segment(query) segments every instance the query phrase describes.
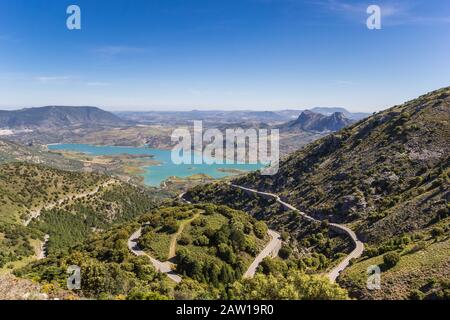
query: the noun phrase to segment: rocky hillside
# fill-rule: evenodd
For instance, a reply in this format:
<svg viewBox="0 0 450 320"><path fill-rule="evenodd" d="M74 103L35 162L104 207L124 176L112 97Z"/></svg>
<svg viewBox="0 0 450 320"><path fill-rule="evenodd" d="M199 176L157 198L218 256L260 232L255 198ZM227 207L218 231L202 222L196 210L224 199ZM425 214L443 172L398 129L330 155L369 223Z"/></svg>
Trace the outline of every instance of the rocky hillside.
<svg viewBox="0 0 450 320"><path fill-rule="evenodd" d="M79 298L74 293L57 288L52 285L42 285L30 280L18 278L7 274L5 275L0 275L0 300L75 300Z"/></svg>
<svg viewBox="0 0 450 320"><path fill-rule="evenodd" d="M416 99L383 111L338 132L329 135L292 154L282 161L278 173L273 176L262 176L257 172L237 179L233 183L280 194L283 199L319 219L342 223L352 228L365 243L365 251L338 279L339 283L349 290L351 296L360 299L450 299L450 283L448 277L450 266L448 251L450 240L449 198L450 150L450 87L429 93ZM317 229L308 229L301 226L301 218L280 212L277 208L261 199L251 198L224 185L216 184L191 190L185 195L193 201L224 202L230 203L237 208L245 208L259 218L266 220L272 227L288 232L291 239L297 239L289 245L301 253L305 246L305 238L309 242L317 233ZM379 266L381 273L381 287L375 291L367 289L367 267ZM328 245L326 251L320 251L333 260L337 247ZM326 239L326 233L322 231L322 239Z"/></svg>
<svg viewBox="0 0 450 320"><path fill-rule="evenodd" d="M348 118L356 121L361 120L370 116L371 115L370 113L358 112L350 112L344 108L338 107L324 107L326 108L320 107L315 107L311 109L310 110L310 111L328 116L334 113L342 113Z"/></svg>
<svg viewBox="0 0 450 320"><path fill-rule="evenodd" d="M95 107L80 107L58 106L45 106L47 107L30 108L12 111L0 111L0 128L17 129L28 129L39 128L43 129L58 128L63 128L69 126L100 126L98 125L118 126L127 124L127 122L113 114Z"/></svg>
<svg viewBox="0 0 450 320"><path fill-rule="evenodd" d="M282 125L280 128L287 131L301 131L299 130L320 132L327 131L337 131L349 125L354 122L354 121L347 118L343 113L339 112L335 112L328 116L310 111L307 110L302 112L299 117L295 120Z"/></svg>
<svg viewBox="0 0 450 320"><path fill-rule="evenodd" d="M240 179L237 183L272 191L279 193L303 210L324 219L343 222L359 221L358 231L366 241L376 241L426 226L436 219L448 215L449 182L450 98L450 88L445 88L428 94L406 103L381 112L339 132L328 136L291 155L281 163L279 172L273 176L260 176L257 172Z"/></svg>

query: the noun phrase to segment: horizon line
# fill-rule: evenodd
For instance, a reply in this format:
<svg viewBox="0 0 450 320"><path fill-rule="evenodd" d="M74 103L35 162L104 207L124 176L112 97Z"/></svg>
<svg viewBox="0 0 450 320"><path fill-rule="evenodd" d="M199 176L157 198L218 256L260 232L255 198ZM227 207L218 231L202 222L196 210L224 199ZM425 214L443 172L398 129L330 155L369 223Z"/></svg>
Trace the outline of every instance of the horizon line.
<svg viewBox="0 0 450 320"><path fill-rule="evenodd" d="M343 109L351 113L361 113L368 114L380 111L385 109L367 111L354 111L342 106L325 106L303 107L285 107L287 108L279 107L257 107L253 108L249 107L238 107L231 109L224 107L211 108L207 109L204 107L186 107L182 106L178 107L167 107L163 106L155 107L134 107L138 109L132 109L125 107L115 107L91 105L87 104L83 105L47 104L49 105L33 106L22 106L12 107L0 106L0 111L17 111L36 108L57 107L72 107L76 108L89 107L96 108L113 113L128 112L142 113L149 112L192 112L196 111L205 112L269 112L292 111L304 111L317 108L332 109Z"/></svg>

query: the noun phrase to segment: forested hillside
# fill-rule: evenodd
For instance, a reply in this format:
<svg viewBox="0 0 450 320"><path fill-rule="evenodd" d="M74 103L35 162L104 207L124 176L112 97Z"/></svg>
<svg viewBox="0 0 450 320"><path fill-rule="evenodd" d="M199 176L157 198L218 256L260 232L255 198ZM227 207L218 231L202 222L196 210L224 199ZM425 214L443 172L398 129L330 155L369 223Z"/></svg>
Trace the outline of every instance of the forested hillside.
<svg viewBox="0 0 450 320"><path fill-rule="evenodd" d="M66 270L69 265L79 265L83 271L81 290L74 291L76 298L133 299L153 300L158 299L343 299L348 298L346 291L331 283L324 277L307 275L299 270L287 269L282 272L277 271L266 263L266 267L271 269L258 274L252 279L239 279L239 265L245 261L245 255L253 256L249 240L259 241L252 235L264 237L264 225L241 213L223 206L199 205L181 205L175 203L171 206L158 208L130 222L122 224L104 232L91 234L86 241L69 249L65 255L51 255L47 258L30 264L14 272L16 276L35 279L49 291L53 292L65 287L67 278ZM160 224L165 231L177 229L182 222L200 212L198 218L178 239L179 249L174 260L183 276L183 280L177 284L167 278L164 274L156 272L147 256L134 256L127 246L127 241L133 232L145 223L149 223L141 243L154 255L155 245L163 243L159 228ZM250 251L249 255L244 250ZM156 231L154 225L158 226Z"/></svg>
<svg viewBox="0 0 450 320"><path fill-rule="evenodd" d="M264 222L260 222L243 212L235 210L225 206L218 206L210 205L191 205L163 208L159 208L143 216L139 220L146 224L139 242L140 247L149 252L151 256L163 261L169 260L176 263L176 270L181 274L216 287L222 286L240 279L258 253L260 252L268 240L267 227Z"/></svg>
<svg viewBox="0 0 450 320"><path fill-rule="evenodd" d="M322 223L313 222L306 219L302 219L299 213L294 211L284 211L280 204L272 199L265 199L256 195L247 193L239 189L234 188L227 184L220 183L198 186L191 189L186 193L185 197L195 203L213 203L226 205L239 210L243 210L257 219L265 222L273 229L278 230L282 234L285 244L281 251L281 255L291 263L296 265L301 269L313 273L321 273L332 267L337 261L350 252L351 246L348 239L330 229L326 222Z"/></svg>
<svg viewBox="0 0 450 320"><path fill-rule="evenodd" d="M81 242L89 235L100 230L109 228L114 224L127 221L155 207L156 197L142 190L109 177L95 174L81 173L64 171L43 166L23 163L12 163L0 165L0 268L6 266L15 267L7 263L38 255L45 234L50 235L46 248L47 254L56 253L65 250L69 247Z"/></svg>

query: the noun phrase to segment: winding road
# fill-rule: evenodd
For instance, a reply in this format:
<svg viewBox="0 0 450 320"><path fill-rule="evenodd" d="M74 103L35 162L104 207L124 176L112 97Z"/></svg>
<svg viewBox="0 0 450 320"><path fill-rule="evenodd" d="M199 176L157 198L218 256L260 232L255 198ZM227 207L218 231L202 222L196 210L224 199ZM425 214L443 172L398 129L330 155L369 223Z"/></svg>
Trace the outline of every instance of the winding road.
<svg viewBox="0 0 450 320"><path fill-rule="evenodd" d="M276 257L282 245L282 242L280 234L272 230L268 230L268 233L271 238L270 242L266 246L259 254L252 263L242 277L247 278L252 278L255 274L257 268L264 258L268 257L266 256Z"/></svg>
<svg viewBox="0 0 450 320"><path fill-rule="evenodd" d="M333 223L329 223L330 228L339 233L347 235L351 240L354 246L353 251L342 261L327 274L327 277L331 280L329 281L335 282L340 273L349 265L351 259L355 258L359 258L362 254L364 250L364 246L362 242L358 239L356 234L349 228L345 226L338 224ZM256 194L262 196L266 198L273 198L279 203L286 209L295 211L300 213L304 218L308 220L318 222L322 222L308 215L300 210L289 204L281 200L279 196L275 194L264 192L249 188L237 185L231 184L229 186L243 190L250 193Z"/></svg>
<svg viewBox="0 0 450 320"><path fill-rule="evenodd" d="M243 276L245 278L252 278L255 274L257 268L264 258L268 256L276 257L282 245L282 242L280 234L273 230L268 229L268 234L271 239L269 242L253 261ZM185 192L179 195L179 199L186 202L186 203L192 203L184 199Z"/></svg>
<svg viewBox="0 0 450 320"><path fill-rule="evenodd" d="M169 262L162 262L155 259L142 250L138 247L137 242L140 237L142 233L142 226L140 229L133 233L130 237L128 241L128 248L134 255L139 256L144 256L148 257L155 268L159 272L164 273L172 280L178 283L182 280L181 276L173 271ZM282 242L280 235L276 231L272 230L268 230L268 235L272 238L269 242L265 247L258 255L251 264L243 276L245 278L252 278L254 275L258 266L264 258L270 255L273 257L277 256L278 252L281 248ZM184 199L185 192L177 196L181 200L189 204L192 203ZM188 221L191 221L197 217L195 217Z"/></svg>
<svg viewBox="0 0 450 320"><path fill-rule="evenodd" d="M128 248L134 255L139 256L144 256L148 257L153 265L157 271L165 274L172 280L177 283L181 282L182 278L172 270L170 262L162 262L155 259L139 248L137 241L140 237L142 233L142 228L140 228L131 235L128 241Z"/></svg>

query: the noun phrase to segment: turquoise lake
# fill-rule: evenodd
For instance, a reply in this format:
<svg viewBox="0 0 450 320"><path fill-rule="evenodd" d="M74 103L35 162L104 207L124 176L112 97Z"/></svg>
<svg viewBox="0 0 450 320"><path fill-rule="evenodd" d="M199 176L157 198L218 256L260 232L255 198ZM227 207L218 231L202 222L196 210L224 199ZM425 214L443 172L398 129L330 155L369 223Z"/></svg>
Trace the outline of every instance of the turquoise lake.
<svg viewBox="0 0 450 320"><path fill-rule="evenodd" d="M142 168L146 171L142 174L146 185L153 186L158 186L167 179L174 176L182 178L188 177L197 174L205 174L213 178L222 178L233 174L226 172L218 171L218 169L234 169L244 171L252 171L260 169L264 166L260 164L214 164L210 165L206 164L184 164L176 165L171 161L171 150L164 150L141 147L127 147L105 146L99 146L83 144L59 144L48 146L49 150L59 150L79 152L89 155L99 156L102 155L117 155L121 154L140 155L152 155L154 160L161 164L154 166L147 166Z"/></svg>

